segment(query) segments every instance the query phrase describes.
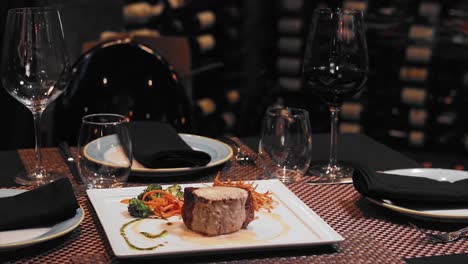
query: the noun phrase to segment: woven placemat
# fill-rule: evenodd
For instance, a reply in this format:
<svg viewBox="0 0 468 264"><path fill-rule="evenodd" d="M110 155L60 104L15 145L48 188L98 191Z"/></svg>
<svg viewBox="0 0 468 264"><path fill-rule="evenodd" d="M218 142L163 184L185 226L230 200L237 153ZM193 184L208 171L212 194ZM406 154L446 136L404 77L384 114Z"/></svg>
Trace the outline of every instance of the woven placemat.
<svg viewBox="0 0 468 264"><path fill-rule="evenodd" d="M440 231L457 227L457 225L427 223L406 217L376 206L361 198L351 185L332 185L310 186L303 182L299 182L287 186L331 226L344 237L345 241L332 246L311 247L303 249L267 251L259 253L241 253L222 255L214 257L199 256L186 259L177 259L177 263L186 262L194 263L199 262L242 263L248 262L259 263L404 263L401 259L414 257L468 253L468 241L462 240L454 243L442 244L433 244L426 241L413 229L407 225L410 220L423 228ZM47 167L65 173L70 179L76 189L78 200L85 212L85 219L79 228L64 236L38 245L12 252L0 253L0 262L9 263L133 263L115 258L101 225L85 193L83 185L77 185L72 178L66 166L57 149L44 149L44 162ZM245 180L264 179L263 170L258 166L242 166L231 159L222 169L221 179ZM20 155L27 168L31 168L34 163L34 154L32 150L19 150ZM212 172L195 179L201 182L212 181L217 172ZM158 263L173 262L174 260L158 260ZM255 154L243 145L244 150Z"/></svg>

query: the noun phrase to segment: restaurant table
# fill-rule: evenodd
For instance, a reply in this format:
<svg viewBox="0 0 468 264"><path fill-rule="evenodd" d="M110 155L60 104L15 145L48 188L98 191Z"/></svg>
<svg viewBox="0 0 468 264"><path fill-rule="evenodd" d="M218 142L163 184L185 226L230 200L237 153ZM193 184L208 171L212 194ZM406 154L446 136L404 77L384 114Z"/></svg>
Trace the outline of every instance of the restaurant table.
<svg viewBox="0 0 468 264"><path fill-rule="evenodd" d="M352 184L326 185L310 185L306 183L308 176L303 180L286 186L334 229L344 237L344 241L333 245L267 250L256 252L247 252L225 253L165 259L119 259L115 257L99 220L86 194L85 187L75 182L57 148L46 148L43 155L46 166L66 175L73 184L76 196L85 213L85 218L81 225L70 233L52 240L25 248L0 253L0 263L133 263L137 262L166 263L184 263L211 262L234 263L443 263L468 263L468 257L462 253L468 253L468 240L464 239L451 243L437 244L426 241L416 230L409 226L410 222L424 229L439 231L445 231L460 228L462 224L441 223L418 220L386 209L371 203L357 193ZM364 164L376 170L419 167L416 162L364 135L341 135L340 139L339 158L357 164ZM222 166L190 175L168 178L165 182L187 183L212 181L218 171L221 171L221 179L244 180L264 180L263 170L257 161L257 166L243 166L232 160ZM30 169L34 163L34 152L31 148L16 151L0 152L0 188L29 188L15 185L12 179L17 171L23 167ZM328 152L328 135L318 134L313 136L313 163L326 159ZM234 138L241 143L244 151L256 156L258 138L246 138L241 140ZM128 186L144 185L156 180L142 177L129 176Z"/></svg>

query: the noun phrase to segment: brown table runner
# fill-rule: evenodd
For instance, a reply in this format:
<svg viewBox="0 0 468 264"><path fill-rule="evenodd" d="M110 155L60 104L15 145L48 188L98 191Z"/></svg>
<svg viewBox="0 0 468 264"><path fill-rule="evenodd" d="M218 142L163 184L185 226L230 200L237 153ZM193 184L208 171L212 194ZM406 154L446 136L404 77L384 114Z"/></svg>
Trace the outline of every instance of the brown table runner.
<svg viewBox="0 0 468 264"><path fill-rule="evenodd" d="M177 263L184 262L218 262L241 263L249 262L258 263L368 263L404 263L402 259L423 256L431 256L464 253L468 253L468 240L461 240L455 243L439 244L433 244L426 241L413 229L407 225L410 220L423 228L441 230L455 229L460 226L453 224L442 224L419 221L398 214L372 204L361 198L351 185L333 185L311 186L300 182L287 186L331 226L344 237L345 241L332 246L323 246L289 250L276 250L272 252L230 254L205 257L201 256L184 259L176 259ZM78 186L73 180L57 149L45 149L44 159L46 166L65 173L73 182L80 205L85 209L85 220L80 226L69 234L51 241L15 251L0 253L0 261L15 263L125 263L132 263L136 260L118 260L113 254L107 239L99 221L85 193L83 185ZM260 167L242 166L231 160L222 168L222 177L233 179L260 179L264 177ZM32 167L34 155L32 150L20 150L19 153L27 168ZM211 181L216 173L210 171L210 174L201 176L197 181ZM172 263L176 260L167 260ZM250 151L244 146L246 151Z"/></svg>

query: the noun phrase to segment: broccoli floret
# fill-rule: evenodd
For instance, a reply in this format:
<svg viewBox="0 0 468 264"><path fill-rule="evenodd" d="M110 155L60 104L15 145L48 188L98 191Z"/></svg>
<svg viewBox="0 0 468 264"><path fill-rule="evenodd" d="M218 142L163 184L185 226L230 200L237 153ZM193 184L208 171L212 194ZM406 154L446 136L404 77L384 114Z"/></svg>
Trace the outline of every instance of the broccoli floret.
<svg viewBox="0 0 468 264"><path fill-rule="evenodd" d="M129 200L128 211L129 212L131 216L139 218L145 218L152 214L152 212L150 208L142 201L138 199L134 198L133 198Z"/></svg>
<svg viewBox="0 0 468 264"><path fill-rule="evenodd" d="M184 194L182 190L182 187L178 184L174 184L166 189L166 191L175 196L178 198L182 198Z"/></svg>
<svg viewBox="0 0 468 264"><path fill-rule="evenodd" d="M139 194L137 198L140 200L142 200L142 198L146 192L148 192L154 190L162 190L162 186L159 184L152 184L148 186L143 192ZM158 197L157 195L156 197Z"/></svg>

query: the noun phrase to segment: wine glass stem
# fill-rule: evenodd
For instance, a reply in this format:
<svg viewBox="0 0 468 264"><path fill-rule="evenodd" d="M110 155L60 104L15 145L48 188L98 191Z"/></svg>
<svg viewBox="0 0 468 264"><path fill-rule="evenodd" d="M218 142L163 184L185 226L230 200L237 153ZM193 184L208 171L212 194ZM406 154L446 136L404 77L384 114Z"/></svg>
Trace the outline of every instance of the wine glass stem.
<svg viewBox="0 0 468 264"><path fill-rule="evenodd" d="M40 125L41 123L42 111L38 111L40 112L33 112L34 127L35 141L35 156L36 160L35 165L35 173L42 174L43 170L41 148L42 144L41 143L41 129Z"/></svg>
<svg viewBox="0 0 468 264"><path fill-rule="evenodd" d="M330 144L329 168L333 168L337 165L337 161L338 141L337 139L338 135L338 118L340 110L340 108L338 107L330 107L329 110L331 114L331 127Z"/></svg>

